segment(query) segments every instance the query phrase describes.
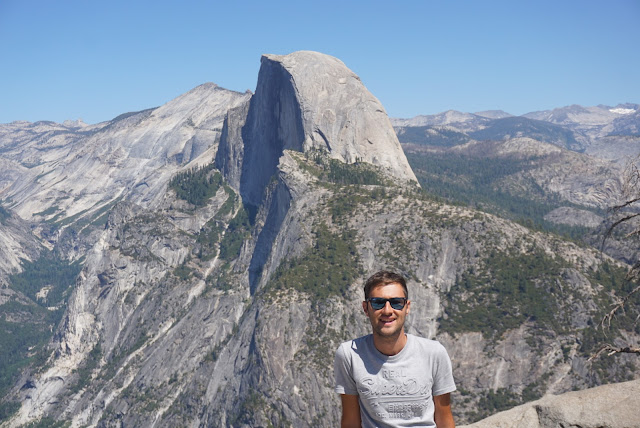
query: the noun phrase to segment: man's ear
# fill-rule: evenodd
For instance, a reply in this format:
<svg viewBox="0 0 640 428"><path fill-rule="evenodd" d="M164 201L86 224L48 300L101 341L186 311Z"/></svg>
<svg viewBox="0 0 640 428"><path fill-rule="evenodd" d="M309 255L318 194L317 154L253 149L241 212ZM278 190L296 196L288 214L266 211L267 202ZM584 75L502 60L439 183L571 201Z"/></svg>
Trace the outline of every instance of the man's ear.
<svg viewBox="0 0 640 428"><path fill-rule="evenodd" d="M363 310L366 315L368 315L368 303L366 300L362 302L362 304Z"/></svg>
<svg viewBox="0 0 640 428"><path fill-rule="evenodd" d="M410 307L411 301L408 300L406 304L406 314L408 315L410 312Z"/></svg>

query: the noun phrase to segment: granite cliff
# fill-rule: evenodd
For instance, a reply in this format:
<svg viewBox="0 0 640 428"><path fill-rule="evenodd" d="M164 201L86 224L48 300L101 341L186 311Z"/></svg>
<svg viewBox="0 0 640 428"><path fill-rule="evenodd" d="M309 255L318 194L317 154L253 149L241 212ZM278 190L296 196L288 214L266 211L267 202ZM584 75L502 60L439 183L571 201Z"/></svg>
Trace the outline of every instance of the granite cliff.
<svg viewBox="0 0 640 428"><path fill-rule="evenodd" d="M417 181L406 159L384 109L380 103L364 86L358 77L336 58L308 51L301 51L286 56L266 55L262 57L256 92L247 105L240 107L228 116L215 164L247 202L257 205L261 202L264 188L276 171L279 160L285 149L306 152L312 150L325 151L330 157L348 164L364 162L383 167L394 177Z"/></svg>

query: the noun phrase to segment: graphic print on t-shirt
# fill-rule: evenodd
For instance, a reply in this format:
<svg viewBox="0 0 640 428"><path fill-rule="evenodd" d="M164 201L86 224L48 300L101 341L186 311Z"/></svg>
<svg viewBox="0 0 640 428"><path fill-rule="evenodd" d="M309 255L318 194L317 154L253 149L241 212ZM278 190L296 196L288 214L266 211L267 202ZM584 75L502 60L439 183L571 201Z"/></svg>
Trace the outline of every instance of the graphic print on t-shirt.
<svg viewBox="0 0 640 428"><path fill-rule="evenodd" d="M362 377L358 391L361 399L368 402L374 411L377 418L382 419L406 419L421 418L431 402L431 383L418 380L415 375L411 375L407 369L398 369L394 370L383 370L376 376Z"/></svg>

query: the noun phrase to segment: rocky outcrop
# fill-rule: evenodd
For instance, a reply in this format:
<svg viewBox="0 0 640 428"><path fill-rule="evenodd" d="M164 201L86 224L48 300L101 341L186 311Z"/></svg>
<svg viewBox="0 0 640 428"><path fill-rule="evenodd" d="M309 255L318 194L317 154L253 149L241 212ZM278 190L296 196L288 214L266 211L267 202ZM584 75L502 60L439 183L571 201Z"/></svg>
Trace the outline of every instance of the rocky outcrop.
<svg viewBox="0 0 640 428"><path fill-rule="evenodd" d="M417 181L408 163L384 109L378 100L367 90L358 77L338 59L317 52L301 51L284 56L266 55L262 57L256 92L249 105L229 113L215 164L236 187L247 202L258 205L263 197L264 188L276 171L279 160L284 150L306 151L317 150L328 152L329 156L346 163L365 162L385 168L391 176L406 180Z"/></svg>
<svg viewBox="0 0 640 428"><path fill-rule="evenodd" d="M539 400L528 403L497 414L476 423L461 426L460 428L546 428L569 427L592 428L636 428L640 426L640 379L628 382L605 385L581 391L576 391L558 395L548 395Z"/></svg>
<svg viewBox="0 0 640 428"><path fill-rule="evenodd" d="M4 208L0 204L0 288L4 287L8 275L19 271L22 260L26 260L31 261L36 259L41 247L36 237L32 234L28 223Z"/></svg>
<svg viewBox="0 0 640 428"><path fill-rule="evenodd" d="M550 212L544 216L545 220L555 223L564 224L572 226L582 226L590 228L596 228L602 224L604 220L604 218L589 211L568 207L560 207Z"/></svg>
<svg viewBox="0 0 640 428"><path fill-rule="evenodd" d="M0 146L7 167L0 170L0 191L3 199L11 198L10 207L25 220L41 220L60 221L70 217L86 216L103 208L112 202L125 197L143 205L156 204L161 197L171 176L182 167L203 155L207 162L214 156L225 116L228 110L241 104L251 95L230 91L213 84L204 84L158 108L122 115L109 122L83 127L61 125L49 122L27 123L14 123L0 126Z"/></svg>

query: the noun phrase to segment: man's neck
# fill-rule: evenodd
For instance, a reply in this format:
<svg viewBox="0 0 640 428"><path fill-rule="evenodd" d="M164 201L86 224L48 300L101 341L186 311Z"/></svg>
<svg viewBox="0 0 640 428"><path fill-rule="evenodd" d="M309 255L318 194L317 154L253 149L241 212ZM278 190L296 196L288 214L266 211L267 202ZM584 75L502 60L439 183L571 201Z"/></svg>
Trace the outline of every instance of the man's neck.
<svg viewBox="0 0 640 428"><path fill-rule="evenodd" d="M374 345L378 351L385 355L390 356L396 355L403 349L407 342L407 336L403 330L396 335L390 337L384 336L379 335L374 333L373 336Z"/></svg>

